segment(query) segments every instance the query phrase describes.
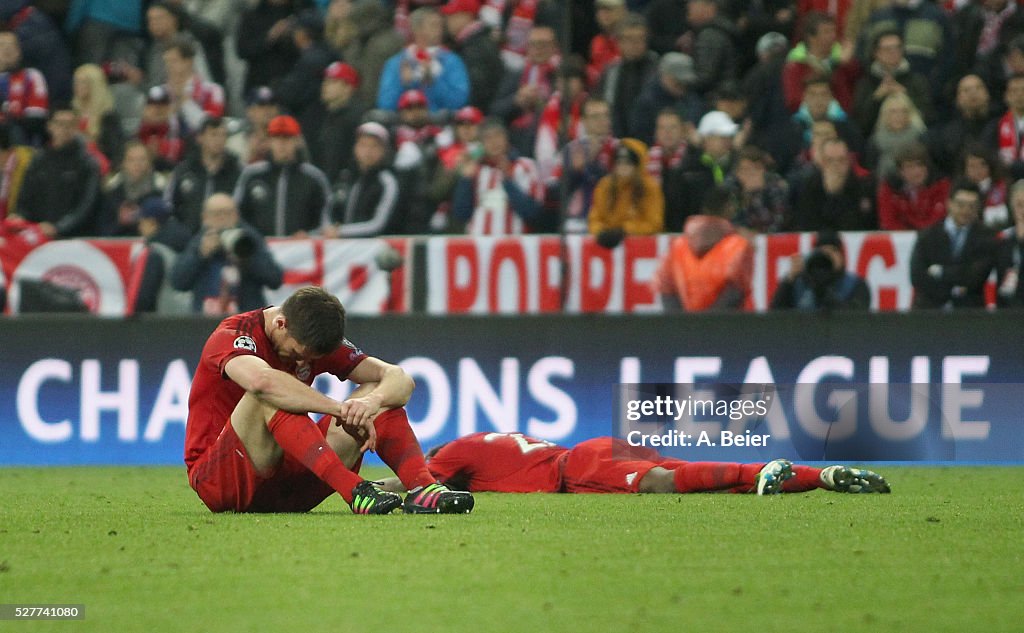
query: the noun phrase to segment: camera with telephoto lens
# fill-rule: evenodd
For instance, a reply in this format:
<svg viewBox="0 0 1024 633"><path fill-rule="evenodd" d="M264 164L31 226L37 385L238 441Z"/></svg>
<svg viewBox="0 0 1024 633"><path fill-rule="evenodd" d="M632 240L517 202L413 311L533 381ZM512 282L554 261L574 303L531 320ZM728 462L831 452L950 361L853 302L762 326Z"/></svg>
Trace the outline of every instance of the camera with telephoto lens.
<svg viewBox="0 0 1024 633"><path fill-rule="evenodd" d="M236 227L221 230L219 234L220 242L224 251L237 260L244 260L250 257L257 249L257 240L250 232L243 228Z"/></svg>

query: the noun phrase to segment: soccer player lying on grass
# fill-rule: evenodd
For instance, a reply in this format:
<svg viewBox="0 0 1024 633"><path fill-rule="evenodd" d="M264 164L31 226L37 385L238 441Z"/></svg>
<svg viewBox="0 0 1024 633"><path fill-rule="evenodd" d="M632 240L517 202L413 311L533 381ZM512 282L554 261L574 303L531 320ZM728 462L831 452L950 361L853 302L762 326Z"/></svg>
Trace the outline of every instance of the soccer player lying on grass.
<svg viewBox="0 0 1024 633"><path fill-rule="evenodd" d="M221 322L205 344L191 387L184 453L190 484L211 511L262 512L302 512L310 510L337 491L357 514L386 514L400 507L407 513L467 513L474 507L469 492L453 491L438 483L428 470L404 409L415 385L402 369L365 354L344 338L345 312L337 298L318 287L300 288L281 305L230 316ZM410 491L404 502L398 494L384 490L357 475L364 451L374 449ZM343 403L330 398L309 386L317 375L327 372L363 385ZM308 412L324 414L318 423L311 422Z"/></svg>
<svg viewBox="0 0 1024 633"><path fill-rule="evenodd" d="M687 493L720 491L755 492L759 495L807 491L819 488L839 492L891 492L883 477L871 471L836 465L821 469L793 464L779 458L765 464L747 464L720 462L689 462L663 457L650 448L632 447L622 440L604 437L587 440L570 449L518 433L474 433L430 450L427 463L431 473L451 488L476 492L656 493ZM397 478L383 481L384 488L401 491Z"/></svg>

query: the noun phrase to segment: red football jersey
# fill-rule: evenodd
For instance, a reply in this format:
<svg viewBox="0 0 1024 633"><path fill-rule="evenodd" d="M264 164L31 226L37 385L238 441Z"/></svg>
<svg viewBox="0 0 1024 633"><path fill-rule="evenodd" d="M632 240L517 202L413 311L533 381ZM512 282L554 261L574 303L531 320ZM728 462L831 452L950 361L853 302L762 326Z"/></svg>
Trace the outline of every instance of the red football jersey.
<svg viewBox="0 0 1024 633"><path fill-rule="evenodd" d="M262 358L273 368L289 373L308 385L321 373L331 373L344 381L352 370L368 356L347 340L333 353L305 365L282 361L275 353L266 334L263 310L259 309L229 317L223 320L206 342L191 385L185 443L185 462L189 470L202 453L215 441L246 391L223 372L228 360L240 355L253 355Z"/></svg>
<svg viewBox="0 0 1024 633"><path fill-rule="evenodd" d="M443 446L428 462L428 469L441 482L451 481L472 492L559 492L562 486L561 475L562 462L569 449L518 433L481 433L464 436Z"/></svg>

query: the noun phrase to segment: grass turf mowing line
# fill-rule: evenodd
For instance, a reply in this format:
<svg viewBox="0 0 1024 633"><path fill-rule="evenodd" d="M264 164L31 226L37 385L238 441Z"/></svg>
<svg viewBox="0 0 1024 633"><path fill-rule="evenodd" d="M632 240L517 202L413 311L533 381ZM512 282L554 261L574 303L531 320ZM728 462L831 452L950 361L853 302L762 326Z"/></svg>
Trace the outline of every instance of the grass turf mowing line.
<svg viewBox="0 0 1024 633"><path fill-rule="evenodd" d="M153 631L304 631L353 630L400 631L735 631L771 625L773 631L1016 631L1024 617L1024 556L1020 545L1024 500L1018 489L1022 468L884 468L894 495L841 495L822 492L766 498L744 495L479 495L473 515L356 517L336 497L308 515L213 515L205 510L178 468L58 468L50 469L0 469L0 602L85 603L85 622L0 623L0 630Z"/></svg>

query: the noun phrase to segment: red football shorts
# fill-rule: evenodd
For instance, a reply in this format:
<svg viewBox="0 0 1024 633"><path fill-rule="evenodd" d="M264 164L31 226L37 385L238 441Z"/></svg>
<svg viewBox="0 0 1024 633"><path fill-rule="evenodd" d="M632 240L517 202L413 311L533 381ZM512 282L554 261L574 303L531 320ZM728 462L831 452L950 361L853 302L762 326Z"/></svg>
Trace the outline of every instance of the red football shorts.
<svg viewBox="0 0 1024 633"><path fill-rule="evenodd" d="M216 441L198 459L189 473L189 483L212 512L308 512L332 494L334 490L298 461L287 455L270 476L261 476L256 471L232 425L227 423ZM332 420L331 416L324 416L316 425L325 438ZM362 460L360 456L352 470L358 473Z"/></svg>
<svg viewBox="0 0 1024 633"><path fill-rule="evenodd" d="M568 493L637 493L641 479L662 460L655 451L647 448L630 447L625 441L608 437L601 437L583 441L569 451L563 471L562 490Z"/></svg>

